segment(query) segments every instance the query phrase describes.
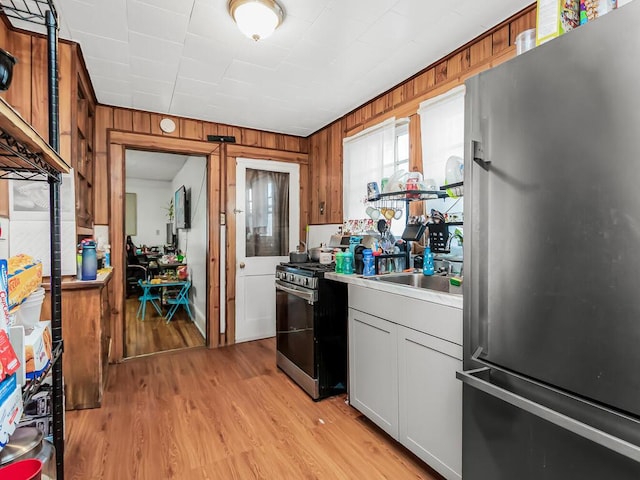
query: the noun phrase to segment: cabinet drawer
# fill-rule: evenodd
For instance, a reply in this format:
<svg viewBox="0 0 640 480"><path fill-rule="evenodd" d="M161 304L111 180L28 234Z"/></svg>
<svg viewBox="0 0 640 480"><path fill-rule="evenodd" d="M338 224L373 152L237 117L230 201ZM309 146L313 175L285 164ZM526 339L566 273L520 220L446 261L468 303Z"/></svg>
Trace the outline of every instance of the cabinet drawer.
<svg viewBox="0 0 640 480"><path fill-rule="evenodd" d="M461 309L423 300L355 285L349 285L349 307L363 312L372 315L386 319L395 323L436 337L462 346L462 333L463 313Z"/></svg>

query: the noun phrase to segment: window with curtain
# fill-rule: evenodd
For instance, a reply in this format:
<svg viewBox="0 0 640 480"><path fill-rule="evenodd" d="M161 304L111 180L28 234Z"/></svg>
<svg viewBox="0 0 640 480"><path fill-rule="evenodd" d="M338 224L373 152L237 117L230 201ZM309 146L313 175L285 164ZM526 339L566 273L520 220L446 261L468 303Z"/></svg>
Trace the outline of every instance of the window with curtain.
<svg viewBox="0 0 640 480"><path fill-rule="evenodd" d="M453 89L446 93L428 100L421 103L418 112L420 116L422 148L423 174L425 179L434 179L439 186L445 184L446 161L452 156L463 158L464 126L464 85Z"/></svg>
<svg viewBox="0 0 640 480"><path fill-rule="evenodd" d="M343 216L344 220L366 218L366 201L367 183L375 181L379 185L384 175L385 166L394 165L395 159L395 120L393 118L350 137L343 139Z"/></svg>
<svg viewBox="0 0 640 480"><path fill-rule="evenodd" d="M246 251L246 257L259 256L279 256L288 255L289 249L289 173L258 170L246 168L246 230L247 234Z"/></svg>
<svg viewBox="0 0 640 480"><path fill-rule="evenodd" d="M423 172L425 181L429 183L427 179L432 179L440 186L446 184L446 168L448 159L453 156L464 158L464 102L465 86L459 86L446 93L421 103L418 112L420 116L421 128ZM463 205L462 198L448 199L428 200L427 209L436 209L443 213L457 213L463 211ZM449 228L449 234L453 233L453 227ZM463 227L456 227L461 231Z"/></svg>
<svg viewBox="0 0 640 480"><path fill-rule="evenodd" d="M381 189L381 178L389 178L397 171L402 170L406 172L409 168L409 144L408 121L392 118L382 123L350 137L345 138L343 144L343 216L345 220L367 218L366 209L368 205L366 201L367 183L376 181ZM402 233L405 223L404 212L400 219L392 221L392 233L398 236ZM404 208L402 204L397 205Z"/></svg>

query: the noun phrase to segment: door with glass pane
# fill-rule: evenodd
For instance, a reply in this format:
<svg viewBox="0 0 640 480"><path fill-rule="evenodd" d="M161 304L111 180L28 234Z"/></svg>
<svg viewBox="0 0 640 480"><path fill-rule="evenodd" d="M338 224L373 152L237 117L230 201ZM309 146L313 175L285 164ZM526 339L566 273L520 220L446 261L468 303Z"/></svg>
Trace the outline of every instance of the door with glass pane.
<svg viewBox="0 0 640 480"><path fill-rule="evenodd" d="M299 165L273 161L237 158L236 168L236 343L275 336L275 268L279 263L288 261L290 251L294 250L299 242Z"/></svg>

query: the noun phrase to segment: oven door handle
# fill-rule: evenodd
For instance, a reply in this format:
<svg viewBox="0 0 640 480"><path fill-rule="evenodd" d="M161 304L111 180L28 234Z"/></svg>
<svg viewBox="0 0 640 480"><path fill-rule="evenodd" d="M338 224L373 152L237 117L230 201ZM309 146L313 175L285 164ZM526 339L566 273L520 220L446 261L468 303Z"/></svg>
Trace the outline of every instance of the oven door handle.
<svg viewBox="0 0 640 480"><path fill-rule="evenodd" d="M312 290L301 290L289 287L279 280L276 280L276 289L306 300L312 306L316 300L316 291Z"/></svg>

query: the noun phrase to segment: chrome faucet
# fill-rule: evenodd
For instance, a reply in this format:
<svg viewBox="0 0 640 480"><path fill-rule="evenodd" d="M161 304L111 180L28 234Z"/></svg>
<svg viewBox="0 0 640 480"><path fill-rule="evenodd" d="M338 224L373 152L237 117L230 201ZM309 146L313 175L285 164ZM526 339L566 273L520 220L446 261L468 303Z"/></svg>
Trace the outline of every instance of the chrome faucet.
<svg viewBox="0 0 640 480"><path fill-rule="evenodd" d="M455 232L448 237L445 247L445 250L450 251L451 243L451 242L454 238L458 239L459 245L463 246L463 236L460 230L456 229Z"/></svg>

